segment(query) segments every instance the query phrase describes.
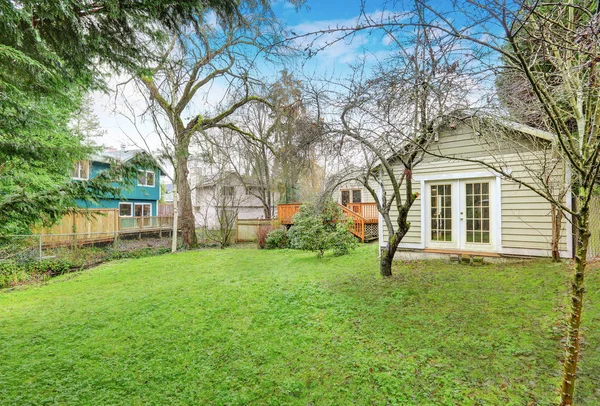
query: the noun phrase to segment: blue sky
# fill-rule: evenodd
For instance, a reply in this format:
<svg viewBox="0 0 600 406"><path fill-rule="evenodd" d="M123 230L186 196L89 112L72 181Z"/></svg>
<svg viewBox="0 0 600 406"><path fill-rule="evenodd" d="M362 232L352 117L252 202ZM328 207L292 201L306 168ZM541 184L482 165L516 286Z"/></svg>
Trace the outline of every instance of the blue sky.
<svg viewBox="0 0 600 406"><path fill-rule="evenodd" d="M330 27L348 25L352 25L356 20L360 12L360 0L309 0L298 11L290 2L279 0L272 3L272 8L276 16L280 19L292 30L300 34ZM302 65L309 75L313 73L321 75L344 75L349 63L353 62L364 53L367 49L371 52L384 52L386 47L381 34L375 35L369 35L365 33L357 35L352 41L343 41L329 47L307 61L301 61L298 65ZM94 96L94 109L106 134L98 143L108 146L119 147L122 143L132 147L134 143L123 134L128 134L130 138L139 138L140 134L129 121L113 113L114 101L110 96L98 93ZM376 13L378 2L370 2L367 11ZM282 67L272 67L272 72L264 72L274 76ZM144 134L150 134L150 127L140 126ZM324 41L334 37L330 36L320 40ZM219 93L213 87L214 94Z"/></svg>
<svg viewBox="0 0 600 406"><path fill-rule="evenodd" d="M359 61L365 54L370 62L383 59L390 55L393 48L383 32L364 32L356 33L351 40L344 40L327 47L308 60L302 60L287 69L292 71L301 67L309 77L315 75L322 77L337 78L346 76L350 71L348 67L350 63ZM287 1L277 0L272 3L272 8L276 16L284 22L290 30L300 34L341 26L355 26L361 11L361 0L309 0L298 10ZM131 138L151 137L152 125L138 125L137 129L127 120L112 112L114 106L114 99L107 95L96 93L95 97L94 109L106 134L98 143L115 147L125 144L130 147L137 145ZM206 107L221 99L226 87L216 82L202 102ZM367 1L366 11L370 17L377 20L389 15L382 11L382 1ZM285 66L273 65L260 73L266 78L274 78ZM336 33L317 40L321 45L336 38ZM439 6L445 8L451 7L450 1L440 1ZM160 143L150 142L151 148L156 148ZM394 13L401 13L399 6L394 9ZM304 45L309 39L303 39Z"/></svg>

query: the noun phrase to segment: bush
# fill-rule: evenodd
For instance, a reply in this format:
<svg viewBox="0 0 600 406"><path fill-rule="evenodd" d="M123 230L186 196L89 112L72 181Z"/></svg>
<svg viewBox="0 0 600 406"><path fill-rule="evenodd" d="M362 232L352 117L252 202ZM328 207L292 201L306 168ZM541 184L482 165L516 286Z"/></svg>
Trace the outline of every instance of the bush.
<svg viewBox="0 0 600 406"><path fill-rule="evenodd" d="M44 280L50 277L69 272L73 265L68 261L57 259L52 259L39 262L35 261L23 262L0 262L0 288L12 286L25 282Z"/></svg>
<svg viewBox="0 0 600 406"><path fill-rule="evenodd" d="M256 237L258 246L260 249L264 249L268 235L272 229L271 225L267 224L259 224L256 229L255 232Z"/></svg>
<svg viewBox="0 0 600 406"><path fill-rule="evenodd" d="M344 217L340 209L335 202L331 201L319 209L310 204L301 205L300 212L294 216L294 224L289 233L290 247L303 250L316 251L318 257L322 257L325 251L332 249L335 256L347 254L349 250L357 245L357 239L350 233L349 228L352 223Z"/></svg>
<svg viewBox="0 0 600 406"><path fill-rule="evenodd" d="M24 283L37 282L45 280L51 277L92 266L110 260L130 258L139 258L169 253L171 249L164 247L154 248L148 247L125 251L121 251L117 250L112 247L102 248L87 247L82 249L81 247L75 250L67 249L57 249L50 252L59 257L57 258L40 261L33 259L25 259L22 255L15 260L5 261L0 261L0 289L13 286Z"/></svg>
<svg viewBox="0 0 600 406"><path fill-rule="evenodd" d="M289 247L289 240L287 230L283 228L277 228L279 229L274 229L269 232L266 239L265 244L266 248L271 249L283 249Z"/></svg>

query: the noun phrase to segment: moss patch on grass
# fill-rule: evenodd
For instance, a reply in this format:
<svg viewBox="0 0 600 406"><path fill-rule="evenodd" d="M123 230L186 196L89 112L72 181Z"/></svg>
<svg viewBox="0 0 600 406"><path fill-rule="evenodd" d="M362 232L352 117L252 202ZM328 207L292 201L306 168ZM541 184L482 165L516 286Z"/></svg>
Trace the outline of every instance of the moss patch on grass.
<svg viewBox="0 0 600 406"><path fill-rule="evenodd" d="M561 344L569 274L566 266L543 261L504 265L464 266L439 262L396 263L394 278L383 280L378 276L376 247L364 246L346 256L317 259L314 254L287 250L274 251L250 249L208 250L113 262L88 271L58 277L45 284L0 293L0 403L17 404L203 404L330 405L353 404L441 405L555 405L560 374ZM599 273L590 273L584 319L585 345L577 391L579 405L599 405L600 336Z"/></svg>

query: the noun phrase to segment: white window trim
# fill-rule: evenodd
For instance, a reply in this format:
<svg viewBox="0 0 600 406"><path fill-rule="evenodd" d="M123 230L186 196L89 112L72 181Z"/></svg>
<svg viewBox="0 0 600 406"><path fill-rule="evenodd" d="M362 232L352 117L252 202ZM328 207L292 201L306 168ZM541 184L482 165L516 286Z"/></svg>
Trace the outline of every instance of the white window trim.
<svg viewBox="0 0 600 406"><path fill-rule="evenodd" d="M359 203L364 203L364 198L363 189L359 187L351 188L343 187L345 188L340 188L340 202L341 204L342 196L342 192L344 191L348 191L349 193L349 197L352 201L353 194L352 192L356 190L359 190L361 194L361 202ZM356 202L351 201L349 202L350 204L354 203L356 203L355 204L359 202Z"/></svg>
<svg viewBox="0 0 600 406"><path fill-rule="evenodd" d="M91 166L89 161L82 160L84 161L78 161L73 164L79 164L79 173L80 175L83 169L82 163L87 163L88 168L87 169L87 177L81 177L75 176L71 178L74 180L89 180Z"/></svg>
<svg viewBox="0 0 600 406"><path fill-rule="evenodd" d="M421 176L413 176L413 180L420 183L421 189L421 241L418 243L400 243L399 248L408 249L416 249L421 250L425 248L426 232L425 218L426 208L426 202L423 195L426 185L426 181L451 180L467 180L475 178L487 178L495 176L496 197L495 208L499 215L496 218L495 226L498 231L495 235L496 239L496 252L500 254L524 256L551 257L551 250L547 249L533 249L509 248L503 246L502 235L502 180L501 175L493 171L487 171L485 172L469 172L445 174L436 174ZM566 258L571 258L573 254L573 234L570 214L567 214L566 246L566 250L560 252L561 257ZM383 239L383 219L380 215L380 246L385 247L386 243ZM571 209L571 192L569 191L566 197L566 206ZM565 181L567 185L571 170L570 166L567 166L567 175Z"/></svg>
<svg viewBox="0 0 600 406"><path fill-rule="evenodd" d="M133 203L127 202L119 202L119 217L133 217L134 212ZM121 205L129 205L130 207L130 212L131 214L127 216L128 215L121 215Z"/></svg>
<svg viewBox="0 0 600 406"><path fill-rule="evenodd" d="M134 203L133 211L132 213L134 217L153 217L152 214L152 203ZM140 206L144 207L143 206L145 205L149 205L150 207L150 215L148 216L143 216L143 207L142 210L142 216L135 216L135 207Z"/></svg>
<svg viewBox="0 0 600 406"><path fill-rule="evenodd" d="M139 182L139 176L138 179L137 186L148 187L155 187L156 183L156 175L154 171L150 170L141 170L137 172L139 172L144 174L151 173L153 174L153 182L152 184L148 184L147 181L148 177L146 176L145 176L146 184L143 184Z"/></svg>
<svg viewBox="0 0 600 406"><path fill-rule="evenodd" d="M468 172L444 174L435 174L423 176L412 176L415 182L420 182L421 190L420 192L421 196L421 241L418 243L400 243L398 248L411 249L426 249L426 227L426 182L432 181L467 180L479 178L496 178L495 183L492 179L489 187L495 187L496 199L495 208L497 215L494 222L496 227L495 236L495 246L493 252L503 253L504 249L502 246L502 212L501 179L498 174L490 171L484 172Z"/></svg>

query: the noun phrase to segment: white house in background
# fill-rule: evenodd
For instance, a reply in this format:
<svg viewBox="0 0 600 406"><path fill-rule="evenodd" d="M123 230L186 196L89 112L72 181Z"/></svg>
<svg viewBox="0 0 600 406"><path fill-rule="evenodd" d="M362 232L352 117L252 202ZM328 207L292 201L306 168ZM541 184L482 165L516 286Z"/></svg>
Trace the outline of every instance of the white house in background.
<svg viewBox="0 0 600 406"><path fill-rule="evenodd" d="M506 256L551 256L552 227L551 206L549 202L529 189L504 178L480 164L427 155L412 171L413 191L420 194L409 211L410 230L400 243L400 250L410 250L433 253L477 253ZM533 182L530 169L539 164L542 148L553 142L553 134L520 125L511 125L510 134L527 147L519 151L509 148L499 149L499 145L479 135L472 124L453 123L438 129L438 137L427 148L435 154L457 158L463 157L483 160L493 163L504 162L506 170L516 177ZM561 257L571 258L573 253L573 233L568 218L563 218L560 242ZM385 246L389 234L384 223L380 218L380 246ZM383 176L384 186L387 195L391 196L391 186L388 178ZM570 207L572 194L566 193L565 204ZM566 186L564 175L558 180ZM398 173L404 169L397 163ZM489 153L495 147L495 154Z"/></svg>
<svg viewBox="0 0 600 406"><path fill-rule="evenodd" d="M192 199L197 227L206 227L210 229L219 229L219 215L224 211L230 216L236 216L241 219L264 219L265 215L262 202L256 195L258 186L253 185L251 180L242 181L237 173L229 171L225 171L210 175L198 176L192 195ZM277 200L275 195L272 191L273 210L275 210ZM272 217L276 213L271 213Z"/></svg>

